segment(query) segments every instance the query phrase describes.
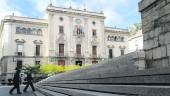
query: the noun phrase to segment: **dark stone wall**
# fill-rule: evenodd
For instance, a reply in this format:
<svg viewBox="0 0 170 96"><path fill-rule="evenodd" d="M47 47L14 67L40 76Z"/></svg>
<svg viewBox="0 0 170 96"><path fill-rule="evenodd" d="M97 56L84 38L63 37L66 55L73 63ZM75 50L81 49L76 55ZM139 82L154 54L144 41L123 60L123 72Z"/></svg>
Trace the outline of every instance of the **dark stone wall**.
<svg viewBox="0 0 170 96"><path fill-rule="evenodd" d="M170 0L142 0L139 4L139 9L141 13L142 24L142 28L144 36L144 48L146 55L146 59L147 67L151 68L155 68L166 67L170 66Z"/></svg>

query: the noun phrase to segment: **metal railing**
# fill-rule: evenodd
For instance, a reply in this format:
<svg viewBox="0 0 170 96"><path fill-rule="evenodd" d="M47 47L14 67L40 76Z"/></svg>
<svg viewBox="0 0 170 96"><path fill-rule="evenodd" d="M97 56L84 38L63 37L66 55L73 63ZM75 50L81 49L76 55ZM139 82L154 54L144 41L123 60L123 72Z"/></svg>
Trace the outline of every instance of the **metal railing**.
<svg viewBox="0 0 170 96"><path fill-rule="evenodd" d="M17 56L21 57L25 56L25 53L23 52L16 52L14 53L16 57Z"/></svg>
<svg viewBox="0 0 170 96"><path fill-rule="evenodd" d="M68 53L59 53L57 51L55 55L58 57L68 57Z"/></svg>

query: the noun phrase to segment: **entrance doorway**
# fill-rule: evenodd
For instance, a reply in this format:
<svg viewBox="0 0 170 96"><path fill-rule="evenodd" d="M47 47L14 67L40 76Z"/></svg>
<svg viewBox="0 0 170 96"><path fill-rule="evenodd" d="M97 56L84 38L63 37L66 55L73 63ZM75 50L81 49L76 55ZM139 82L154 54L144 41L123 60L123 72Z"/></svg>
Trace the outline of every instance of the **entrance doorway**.
<svg viewBox="0 0 170 96"><path fill-rule="evenodd" d="M58 60L58 65L61 66L65 66L65 60Z"/></svg>
<svg viewBox="0 0 170 96"><path fill-rule="evenodd" d="M82 66L82 61L76 61L76 65Z"/></svg>
<svg viewBox="0 0 170 96"><path fill-rule="evenodd" d="M18 60L17 63L17 68L22 69L22 62L23 64L22 60Z"/></svg>
<svg viewBox="0 0 170 96"><path fill-rule="evenodd" d="M92 64L97 64L99 62L97 61L92 61Z"/></svg>

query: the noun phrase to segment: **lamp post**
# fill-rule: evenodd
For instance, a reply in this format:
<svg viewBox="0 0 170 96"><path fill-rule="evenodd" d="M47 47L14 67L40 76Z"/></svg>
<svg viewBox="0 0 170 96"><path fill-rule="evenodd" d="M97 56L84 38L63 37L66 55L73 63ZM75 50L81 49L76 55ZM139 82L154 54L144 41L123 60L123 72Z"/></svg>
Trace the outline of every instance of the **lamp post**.
<svg viewBox="0 0 170 96"><path fill-rule="evenodd" d="M135 41L136 51L138 51L138 47L137 40Z"/></svg>
<svg viewBox="0 0 170 96"><path fill-rule="evenodd" d="M17 57L14 56L13 58L13 62L16 62L17 61Z"/></svg>

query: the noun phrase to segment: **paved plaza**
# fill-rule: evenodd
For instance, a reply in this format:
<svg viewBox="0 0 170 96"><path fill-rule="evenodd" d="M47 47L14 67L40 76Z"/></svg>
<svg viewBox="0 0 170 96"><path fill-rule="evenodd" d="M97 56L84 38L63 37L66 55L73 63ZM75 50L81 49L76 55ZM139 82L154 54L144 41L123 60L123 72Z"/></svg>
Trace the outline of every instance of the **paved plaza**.
<svg viewBox="0 0 170 96"><path fill-rule="evenodd" d="M26 93L18 94L16 94L16 90L14 90L13 95L10 95L9 92L9 90L13 87L11 86L0 86L0 96L31 96L35 96L32 91L32 90L29 89ZM21 92L23 90L24 86L25 85L21 86Z"/></svg>

